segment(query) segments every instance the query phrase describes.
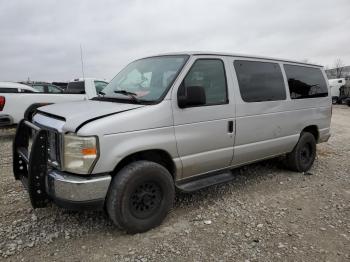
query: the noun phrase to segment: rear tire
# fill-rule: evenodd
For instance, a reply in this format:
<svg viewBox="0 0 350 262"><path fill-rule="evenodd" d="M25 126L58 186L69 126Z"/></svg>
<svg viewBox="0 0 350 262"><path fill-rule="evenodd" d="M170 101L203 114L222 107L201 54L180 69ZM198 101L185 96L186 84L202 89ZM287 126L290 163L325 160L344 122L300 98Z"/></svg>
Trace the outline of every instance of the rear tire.
<svg viewBox="0 0 350 262"><path fill-rule="evenodd" d="M287 154L286 161L286 163L287 167L293 171L301 172L305 172L309 170L311 167L315 159L316 155L316 142L315 138L312 134L307 132L302 132L301 135L297 144L291 153Z"/></svg>
<svg viewBox="0 0 350 262"><path fill-rule="evenodd" d="M106 208L110 218L119 228L124 229L129 233L140 233L148 230L161 224L168 212L172 209L175 196L175 191L173 179L167 169L156 163L148 161L136 161L126 166L119 171L113 179L111 183L107 198Z"/></svg>

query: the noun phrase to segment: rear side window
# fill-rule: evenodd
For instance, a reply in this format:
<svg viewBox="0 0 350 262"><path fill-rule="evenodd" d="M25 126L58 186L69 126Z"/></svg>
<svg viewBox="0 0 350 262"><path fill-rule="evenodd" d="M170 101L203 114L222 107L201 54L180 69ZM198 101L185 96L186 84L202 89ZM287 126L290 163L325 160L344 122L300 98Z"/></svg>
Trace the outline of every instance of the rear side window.
<svg viewBox="0 0 350 262"><path fill-rule="evenodd" d="M286 94L284 82L282 73L279 64L266 62L251 61L235 60L234 65L239 83L239 87L242 99L246 102L256 102L269 101L286 100Z"/></svg>
<svg viewBox="0 0 350 262"><path fill-rule="evenodd" d="M320 69L308 67L292 65L284 65L284 67L288 80L290 95L292 99L299 99L320 97L324 97L328 96L327 84Z"/></svg>
<svg viewBox="0 0 350 262"><path fill-rule="evenodd" d="M68 93L83 94L85 94L85 82L83 81L77 81L75 82L70 82L68 85L67 89Z"/></svg>
<svg viewBox="0 0 350 262"><path fill-rule="evenodd" d="M18 89L16 88L1 88L0 86L0 93L18 93Z"/></svg>

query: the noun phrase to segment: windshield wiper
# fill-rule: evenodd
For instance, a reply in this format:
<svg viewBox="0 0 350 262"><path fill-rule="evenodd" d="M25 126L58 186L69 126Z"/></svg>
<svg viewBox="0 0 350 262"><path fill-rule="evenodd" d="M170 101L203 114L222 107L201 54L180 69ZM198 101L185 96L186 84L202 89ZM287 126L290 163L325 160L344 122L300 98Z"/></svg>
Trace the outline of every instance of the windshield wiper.
<svg viewBox="0 0 350 262"><path fill-rule="evenodd" d="M103 91L99 91L98 94L99 95L105 96L106 95Z"/></svg>
<svg viewBox="0 0 350 262"><path fill-rule="evenodd" d="M127 96L129 96L133 100L137 102L139 102L139 99L137 98L137 94L136 94L132 92L130 92L126 90L115 90L114 93L121 94Z"/></svg>

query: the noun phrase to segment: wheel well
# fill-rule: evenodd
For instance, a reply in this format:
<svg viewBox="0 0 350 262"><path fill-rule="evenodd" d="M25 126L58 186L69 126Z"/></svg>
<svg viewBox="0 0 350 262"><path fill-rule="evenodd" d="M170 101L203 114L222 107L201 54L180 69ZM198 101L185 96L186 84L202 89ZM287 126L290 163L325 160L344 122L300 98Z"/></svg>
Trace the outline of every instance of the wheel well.
<svg viewBox="0 0 350 262"><path fill-rule="evenodd" d="M151 161L159 164L163 166L169 171L173 178L175 178L175 165L171 157L166 151L162 150L155 149L153 150L148 150L135 153L132 154L126 157L119 162L115 168L113 172L113 174L117 174L123 167L135 161L144 160Z"/></svg>
<svg viewBox="0 0 350 262"><path fill-rule="evenodd" d="M310 125L312 126L308 126L303 129L302 132L307 132L311 133L314 137L316 141L317 142L319 138L319 134L318 129L316 125Z"/></svg>

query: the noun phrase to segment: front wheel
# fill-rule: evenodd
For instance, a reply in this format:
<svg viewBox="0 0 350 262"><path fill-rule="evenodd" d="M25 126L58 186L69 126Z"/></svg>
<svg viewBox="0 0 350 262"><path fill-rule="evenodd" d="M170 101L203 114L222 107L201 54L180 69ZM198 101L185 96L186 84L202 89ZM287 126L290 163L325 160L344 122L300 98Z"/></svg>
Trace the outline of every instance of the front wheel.
<svg viewBox="0 0 350 262"><path fill-rule="evenodd" d="M114 223L119 227L126 230L129 233L137 233L144 232L159 225L164 219L173 206L175 195L175 191L173 179L167 169L156 163L148 161L136 161L126 166L118 172L112 181L107 197L107 201L106 205L108 214Z"/></svg>
<svg viewBox="0 0 350 262"><path fill-rule="evenodd" d="M294 171L300 172L304 172L308 171L311 167L315 159L316 155L316 142L315 138L311 133L307 132L303 132L301 135L299 140L297 144L291 153L287 154L286 160L286 164L288 168Z"/></svg>

